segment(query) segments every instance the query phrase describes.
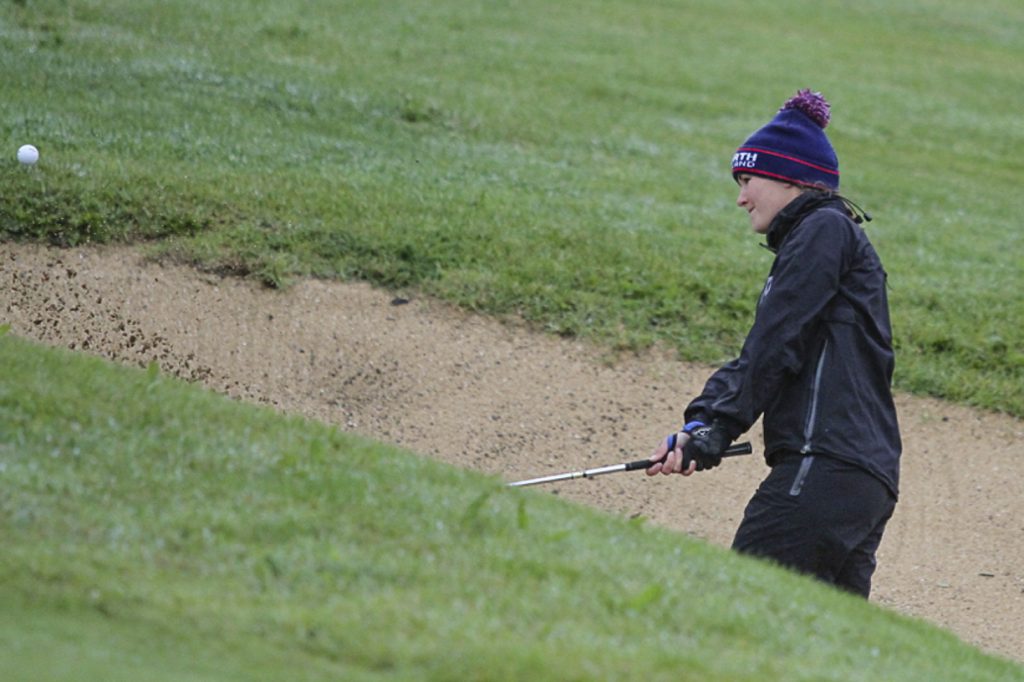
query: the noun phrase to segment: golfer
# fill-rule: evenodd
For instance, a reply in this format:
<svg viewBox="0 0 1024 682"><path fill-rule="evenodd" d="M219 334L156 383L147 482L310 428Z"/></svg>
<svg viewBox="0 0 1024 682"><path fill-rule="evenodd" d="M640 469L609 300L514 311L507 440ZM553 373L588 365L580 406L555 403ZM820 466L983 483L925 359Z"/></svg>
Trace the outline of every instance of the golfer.
<svg viewBox="0 0 1024 682"><path fill-rule="evenodd" d="M766 246L776 255L758 301L753 324L737 358L718 369L684 411L684 426L661 443L652 455L648 474L689 474L718 466L724 449L763 416L764 452L770 471L749 502L733 542L734 550L773 561L868 598L877 549L897 499L901 442L891 388L894 358L886 289L886 272L860 224L869 217L839 193L838 157L824 131L830 119L830 105L820 94L802 89L734 153L731 170L739 188L737 204L748 213L753 231L766 237Z"/></svg>

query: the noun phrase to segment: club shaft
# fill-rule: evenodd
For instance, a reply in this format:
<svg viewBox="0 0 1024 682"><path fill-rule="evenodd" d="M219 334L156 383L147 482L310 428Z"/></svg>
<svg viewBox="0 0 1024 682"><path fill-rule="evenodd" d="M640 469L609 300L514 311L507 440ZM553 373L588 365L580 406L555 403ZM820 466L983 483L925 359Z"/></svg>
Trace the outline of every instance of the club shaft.
<svg viewBox="0 0 1024 682"><path fill-rule="evenodd" d="M542 477L509 483L509 487L521 487L545 483L594 477L599 475L619 472L625 470L626 464L616 464L597 468Z"/></svg>
<svg viewBox="0 0 1024 682"><path fill-rule="evenodd" d="M585 478L592 478L600 475L648 468L656 463L647 459L572 472L552 475L508 483L508 487L523 487L547 483ZM732 445L723 453L723 457L743 455L752 453L752 445L748 442Z"/></svg>

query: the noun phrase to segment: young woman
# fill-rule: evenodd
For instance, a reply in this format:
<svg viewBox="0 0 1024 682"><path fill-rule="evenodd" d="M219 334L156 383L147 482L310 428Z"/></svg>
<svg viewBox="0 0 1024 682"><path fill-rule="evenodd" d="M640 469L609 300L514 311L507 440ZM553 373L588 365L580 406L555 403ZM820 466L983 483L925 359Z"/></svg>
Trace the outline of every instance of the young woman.
<svg viewBox="0 0 1024 682"><path fill-rule="evenodd" d="M754 231L764 235L775 258L757 304L754 322L738 357L716 371L684 411L685 425L662 442L652 455L648 474L689 474L718 466L724 449L763 416L764 452L770 471L750 501L732 544L735 550L775 561L865 597L869 595L877 548L897 500L901 443L891 388L894 359L884 270L860 223L866 216L839 193L838 159L824 131L830 119L830 104L818 93L802 90L737 150L731 165L739 189L737 205L747 211Z"/></svg>

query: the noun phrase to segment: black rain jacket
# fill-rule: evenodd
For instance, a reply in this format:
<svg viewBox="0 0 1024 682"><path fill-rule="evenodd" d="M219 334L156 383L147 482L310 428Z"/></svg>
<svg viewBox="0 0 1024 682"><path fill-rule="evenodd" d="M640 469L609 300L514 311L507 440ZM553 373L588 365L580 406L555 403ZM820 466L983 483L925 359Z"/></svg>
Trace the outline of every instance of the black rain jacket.
<svg viewBox="0 0 1024 682"><path fill-rule="evenodd" d="M842 198L806 192L778 212L767 233L768 248L777 253L758 303L755 320L738 357L712 374L702 393L685 410L686 422L720 420L733 440L746 431L763 415L764 450L767 463L772 466L776 457L785 452L813 453L845 461L873 473L897 496L901 442L891 390L894 357L884 269L862 228L852 219Z"/></svg>

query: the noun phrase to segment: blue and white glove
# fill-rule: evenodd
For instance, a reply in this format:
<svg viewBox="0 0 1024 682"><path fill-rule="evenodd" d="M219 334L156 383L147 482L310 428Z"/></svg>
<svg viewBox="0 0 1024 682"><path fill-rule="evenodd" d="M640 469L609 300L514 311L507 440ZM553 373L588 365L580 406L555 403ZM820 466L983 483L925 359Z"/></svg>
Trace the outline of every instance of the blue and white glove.
<svg viewBox="0 0 1024 682"><path fill-rule="evenodd" d="M683 448L683 457L682 466L685 471L692 461L696 461L696 472L714 468L721 463L723 454L728 447L731 441L725 429L724 429L717 420L708 425L704 425L699 422L691 422L687 427L698 423L693 428L686 430L690 437Z"/></svg>
<svg viewBox="0 0 1024 682"><path fill-rule="evenodd" d="M710 426L698 421L693 421L688 423L682 428L682 432L688 434L689 438L683 448L682 469L687 470L692 462L696 461L696 472L716 467L721 463L722 457L730 442L728 435L717 421L713 421ZM678 440L678 434L674 433L667 437L668 451L674 450Z"/></svg>

